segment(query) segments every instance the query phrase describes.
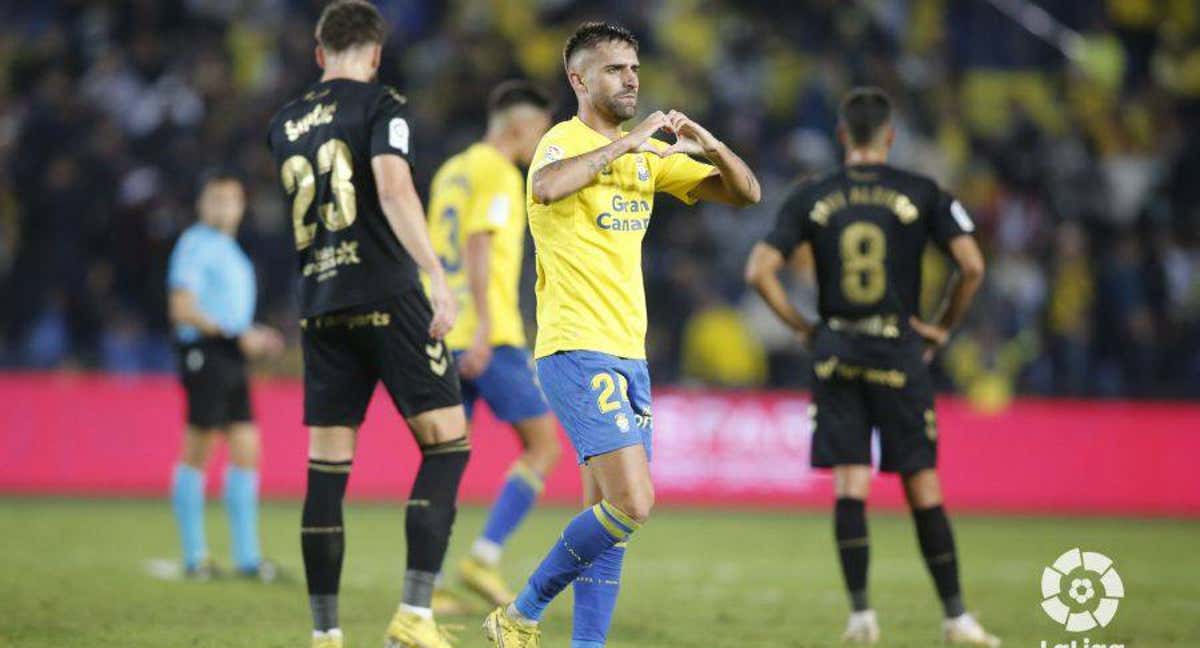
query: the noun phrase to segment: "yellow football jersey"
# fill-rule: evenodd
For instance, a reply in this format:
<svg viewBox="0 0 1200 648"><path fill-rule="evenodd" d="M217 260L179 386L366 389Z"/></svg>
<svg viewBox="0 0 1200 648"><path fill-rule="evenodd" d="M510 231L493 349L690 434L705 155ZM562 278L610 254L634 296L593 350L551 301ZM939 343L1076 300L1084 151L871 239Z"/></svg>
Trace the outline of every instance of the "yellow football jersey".
<svg viewBox="0 0 1200 648"><path fill-rule="evenodd" d="M453 351L471 347L478 322L469 288L465 258L467 238L473 233L489 231L493 234L489 268L488 303L492 324L490 343L494 346L507 345L522 346L526 344L523 322L519 308L519 287L526 224L522 180L519 169L490 145L480 142L447 160L438 170L432 182L429 209L429 231L434 248L445 269L449 286L456 295L460 309L459 317L445 341Z"/></svg>
<svg viewBox="0 0 1200 648"><path fill-rule="evenodd" d="M668 192L688 204L696 202L695 188L715 171L713 167L681 154L663 158L651 153L630 153L615 160L588 185L573 194L547 205L534 204L529 184L535 171L551 162L580 155L610 144L610 140L576 118L555 125L540 141L527 180L527 206L530 228L535 243L537 315L538 330L534 356L541 357L565 350L591 350L627 358L644 359L647 316L642 270L641 244L651 216L655 192ZM651 140L661 149L667 146L663 141Z"/></svg>

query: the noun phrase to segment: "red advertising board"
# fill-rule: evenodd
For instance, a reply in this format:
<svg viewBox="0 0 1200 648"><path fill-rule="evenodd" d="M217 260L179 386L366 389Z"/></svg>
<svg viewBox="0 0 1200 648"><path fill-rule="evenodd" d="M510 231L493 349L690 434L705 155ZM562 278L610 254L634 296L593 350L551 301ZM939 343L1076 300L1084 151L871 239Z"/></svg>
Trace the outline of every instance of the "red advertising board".
<svg viewBox="0 0 1200 648"><path fill-rule="evenodd" d="M1200 451L1200 404L1022 399L1000 414L981 414L959 399L939 400L940 469L948 503L959 510L1200 516L1200 472L1193 468ZM0 375L0 493L156 496L164 493L180 445L183 395L172 377L13 373ZM806 394L664 390L654 396L655 453L653 467L659 504L791 507L823 505L832 499L829 474L809 468L810 421ZM263 381L254 386L254 407L265 439L261 486L268 497L298 497L304 489L306 436L301 420L301 390L295 381ZM405 426L382 393L378 393L363 426L349 492L354 497L403 499L408 491L419 458ZM511 432L481 407L473 429L473 454L461 493L465 501L482 502L491 499L518 447ZM576 502L580 492L572 451L548 479L546 498L560 502ZM871 505L900 506L903 500L895 478L877 480Z"/></svg>

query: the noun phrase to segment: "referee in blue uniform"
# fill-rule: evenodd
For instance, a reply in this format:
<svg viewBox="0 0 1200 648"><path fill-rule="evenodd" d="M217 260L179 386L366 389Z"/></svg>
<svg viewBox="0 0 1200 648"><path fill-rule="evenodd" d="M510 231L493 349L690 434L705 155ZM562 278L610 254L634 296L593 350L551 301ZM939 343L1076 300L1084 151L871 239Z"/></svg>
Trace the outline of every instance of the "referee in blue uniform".
<svg viewBox="0 0 1200 648"><path fill-rule="evenodd" d="M277 354L284 348L281 335L273 329L252 323L256 300L256 281L252 264L235 239L245 208L245 193L240 179L222 171L204 178L197 201L198 221L183 232L172 252L168 267L169 315L178 344L181 378L187 401L187 425L182 454L173 474L171 499L181 538L185 574L204 581L217 573L209 556L204 530L204 471L217 438L224 435L228 444L230 464L225 475L224 498L231 532L233 566L241 576L273 581L276 571L273 564L262 559L258 535L258 483L259 433L252 419L245 359Z"/></svg>

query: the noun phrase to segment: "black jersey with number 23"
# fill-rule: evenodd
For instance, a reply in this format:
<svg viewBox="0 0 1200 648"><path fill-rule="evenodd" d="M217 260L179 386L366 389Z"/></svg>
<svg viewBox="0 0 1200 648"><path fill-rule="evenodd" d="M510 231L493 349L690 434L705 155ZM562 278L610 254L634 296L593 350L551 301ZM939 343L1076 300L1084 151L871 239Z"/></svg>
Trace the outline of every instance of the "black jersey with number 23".
<svg viewBox="0 0 1200 648"><path fill-rule="evenodd" d="M821 318L861 318L878 315L906 317L917 313L920 287L921 256L930 237L945 251L951 238L972 232L974 227L965 209L932 180L885 165L855 165L793 189L778 213L776 226L765 241L788 257L800 243L811 243L815 261Z"/></svg>
<svg viewBox="0 0 1200 648"><path fill-rule="evenodd" d="M337 78L312 85L302 97L287 103L271 121L267 140L277 165L292 221L298 255L301 290L301 314L304 318L385 299L420 287L416 265L391 230L380 207L371 161L375 155L394 154L408 159L410 134L405 112L406 99L388 86Z"/></svg>

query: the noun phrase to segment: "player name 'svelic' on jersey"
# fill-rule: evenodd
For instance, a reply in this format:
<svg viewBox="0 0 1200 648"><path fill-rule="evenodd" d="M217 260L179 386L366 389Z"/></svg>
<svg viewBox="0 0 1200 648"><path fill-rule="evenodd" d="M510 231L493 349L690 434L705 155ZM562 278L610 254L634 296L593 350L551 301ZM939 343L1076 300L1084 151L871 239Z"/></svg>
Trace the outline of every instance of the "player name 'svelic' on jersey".
<svg viewBox="0 0 1200 648"><path fill-rule="evenodd" d="M350 329L369 327L377 328L390 326L391 318L389 313L377 311L373 311L369 313L328 315L301 319L301 327L307 329L310 325L315 329L321 329L337 327L344 327Z"/></svg>
<svg viewBox="0 0 1200 648"><path fill-rule="evenodd" d="M849 206L874 206L887 208L895 214L902 224L913 223L919 216L918 210L910 198L899 191L880 185L851 186L848 194L841 190L830 192L817 201L810 212L810 219L816 224L824 226L833 214Z"/></svg>
<svg viewBox="0 0 1200 648"><path fill-rule="evenodd" d="M296 120L289 120L284 123L287 140L294 142L313 128L322 125L332 123L337 107L337 101L329 104L316 104L311 111Z"/></svg>
<svg viewBox="0 0 1200 648"><path fill-rule="evenodd" d="M361 260L358 254L359 243L355 241L344 241L335 246L331 245L316 249L312 254L313 260L305 264L303 268L303 276L308 277L317 273L317 281L321 282L336 276L338 267L359 264Z"/></svg>

